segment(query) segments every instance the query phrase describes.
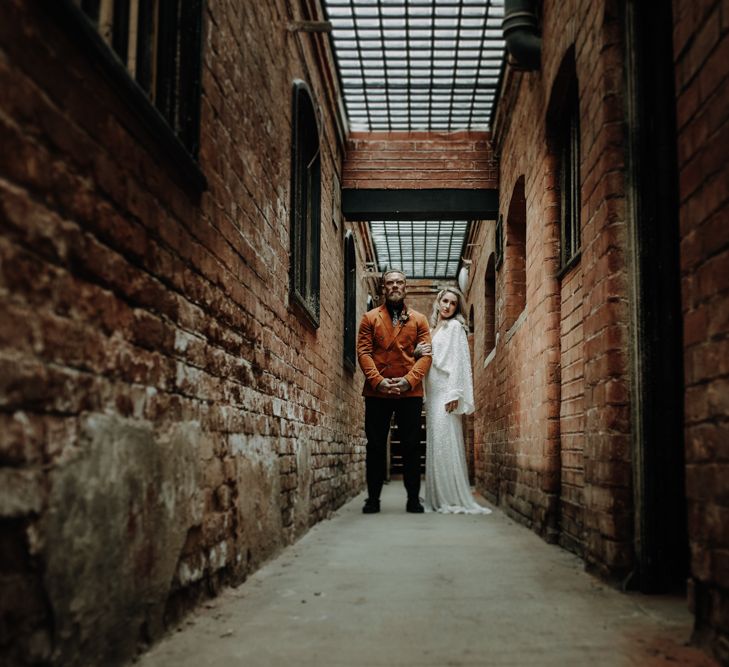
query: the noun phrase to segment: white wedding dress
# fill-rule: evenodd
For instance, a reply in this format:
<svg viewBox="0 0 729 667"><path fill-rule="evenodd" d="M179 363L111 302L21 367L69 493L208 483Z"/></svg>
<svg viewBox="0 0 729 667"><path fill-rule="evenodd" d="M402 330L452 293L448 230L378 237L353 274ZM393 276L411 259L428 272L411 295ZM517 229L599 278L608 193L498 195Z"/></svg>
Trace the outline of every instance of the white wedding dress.
<svg viewBox="0 0 729 667"><path fill-rule="evenodd" d="M425 500L424 504L426 512L488 514L492 511L475 502L469 485L462 425L462 415L474 413L473 385L469 350L465 330L457 320L452 319L442 324L432 338L432 365L425 379L426 443ZM458 408L450 413L446 412L445 404L453 400L458 400Z"/></svg>

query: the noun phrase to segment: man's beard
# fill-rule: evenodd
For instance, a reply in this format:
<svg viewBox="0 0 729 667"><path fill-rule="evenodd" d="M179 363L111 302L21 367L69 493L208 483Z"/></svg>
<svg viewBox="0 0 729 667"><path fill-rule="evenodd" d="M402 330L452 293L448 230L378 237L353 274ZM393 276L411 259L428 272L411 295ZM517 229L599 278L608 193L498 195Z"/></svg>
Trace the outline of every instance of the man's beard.
<svg viewBox="0 0 729 667"><path fill-rule="evenodd" d="M403 305L404 299L404 295L399 295L395 296L387 296L386 300L388 304L399 309Z"/></svg>

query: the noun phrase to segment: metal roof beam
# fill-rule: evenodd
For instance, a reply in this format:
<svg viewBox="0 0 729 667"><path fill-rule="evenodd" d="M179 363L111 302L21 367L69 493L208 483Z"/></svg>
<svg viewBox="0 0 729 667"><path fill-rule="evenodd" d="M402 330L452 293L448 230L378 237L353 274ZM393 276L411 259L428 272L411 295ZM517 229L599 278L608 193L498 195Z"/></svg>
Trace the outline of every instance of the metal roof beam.
<svg viewBox="0 0 729 667"><path fill-rule="evenodd" d="M397 190L377 189L352 189L344 188L342 194L342 210L347 219L353 221L384 220L437 220L441 219L482 220L495 219L498 214L498 189L401 189Z"/></svg>

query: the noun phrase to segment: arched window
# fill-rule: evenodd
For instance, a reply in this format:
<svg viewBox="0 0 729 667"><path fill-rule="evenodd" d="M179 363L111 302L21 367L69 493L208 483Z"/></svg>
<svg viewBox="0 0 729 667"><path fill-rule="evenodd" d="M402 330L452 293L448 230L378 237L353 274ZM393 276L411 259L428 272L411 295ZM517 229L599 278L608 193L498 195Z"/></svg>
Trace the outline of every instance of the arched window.
<svg viewBox="0 0 729 667"><path fill-rule="evenodd" d="M320 202L321 179L319 134L316 113L309 90L305 82L296 80L293 87L292 128L291 190L291 207L290 294L292 302L298 306L312 325L318 328L320 309Z"/></svg>
<svg viewBox="0 0 729 667"><path fill-rule="evenodd" d="M580 144L579 97L575 61L575 49L572 45L566 52L556 74L547 110L547 138L556 173L560 232L559 264L560 274L564 273L579 260L581 247Z"/></svg>
<svg viewBox="0 0 729 667"><path fill-rule="evenodd" d="M494 348L496 343L496 286L495 263L495 255L493 252L489 257L486 268L485 279L485 301L484 342L484 351L486 358Z"/></svg>
<svg viewBox="0 0 729 667"><path fill-rule="evenodd" d="M347 231L344 241L344 362L352 371L355 367L356 307L356 258L354 238L352 231Z"/></svg>
<svg viewBox="0 0 729 667"><path fill-rule="evenodd" d="M525 179L522 175L515 184L510 201L507 217L505 247L505 277L504 282L506 301L505 305L504 322L506 329L512 326L526 306L526 218Z"/></svg>

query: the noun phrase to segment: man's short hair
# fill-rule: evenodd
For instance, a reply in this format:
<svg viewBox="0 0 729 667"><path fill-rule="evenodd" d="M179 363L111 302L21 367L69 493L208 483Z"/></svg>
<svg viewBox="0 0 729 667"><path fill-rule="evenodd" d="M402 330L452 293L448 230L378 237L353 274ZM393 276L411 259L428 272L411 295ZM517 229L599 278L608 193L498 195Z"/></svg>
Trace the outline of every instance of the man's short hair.
<svg viewBox="0 0 729 667"><path fill-rule="evenodd" d="M384 271L381 279L383 286L386 279L389 274L398 273L402 275L406 278L406 275L404 271L400 269L396 268L389 268Z"/></svg>

